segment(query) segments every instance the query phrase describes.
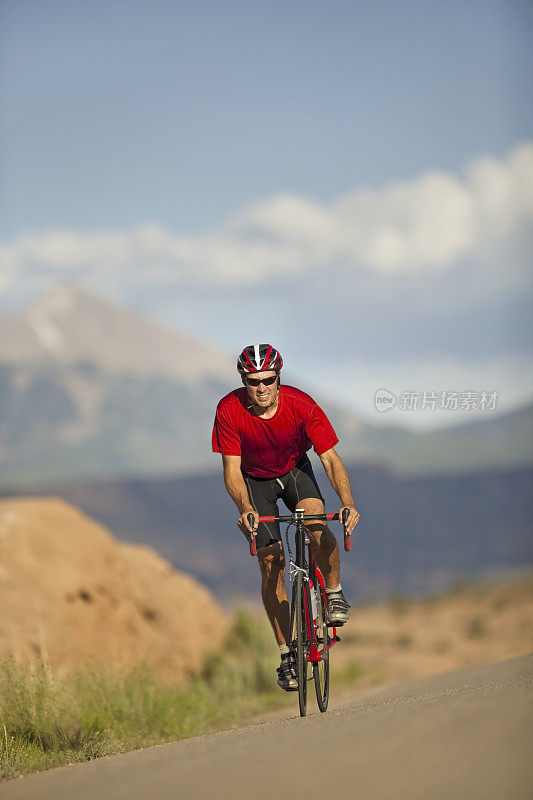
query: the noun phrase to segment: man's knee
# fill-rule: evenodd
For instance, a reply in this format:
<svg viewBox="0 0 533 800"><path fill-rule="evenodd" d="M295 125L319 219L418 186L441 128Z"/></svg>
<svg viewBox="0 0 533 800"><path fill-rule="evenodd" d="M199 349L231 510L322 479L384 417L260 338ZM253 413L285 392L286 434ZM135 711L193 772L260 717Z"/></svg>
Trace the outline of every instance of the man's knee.
<svg viewBox="0 0 533 800"><path fill-rule="evenodd" d="M319 545L324 531L327 527L326 522L319 520L312 520L305 523L306 532L313 544ZM306 514L318 515L319 514L324 514L324 504L319 498L307 498L299 503L298 506L304 508Z"/></svg>
<svg viewBox="0 0 533 800"><path fill-rule="evenodd" d="M335 537L326 522L316 522L315 524L311 524L307 531L311 544L319 548L329 554L337 547L337 543Z"/></svg>
<svg viewBox="0 0 533 800"><path fill-rule="evenodd" d="M281 542L277 542L273 544L258 550L258 558L261 572L264 577L268 577L274 573L279 573L283 571L285 566L285 562L283 548Z"/></svg>
<svg viewBox="0 0 533 800"><path fill-rule="evenodd" d="M297 506L299 508L303 508L306 514L324 514L324 503L318 498L306 498L298 503Z"/></svg>

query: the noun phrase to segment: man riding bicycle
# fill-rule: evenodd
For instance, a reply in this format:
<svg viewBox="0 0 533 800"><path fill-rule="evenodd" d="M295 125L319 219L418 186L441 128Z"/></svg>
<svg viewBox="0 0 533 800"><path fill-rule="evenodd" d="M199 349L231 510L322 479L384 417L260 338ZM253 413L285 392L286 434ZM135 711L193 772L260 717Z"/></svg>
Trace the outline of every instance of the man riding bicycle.
<svg viewBox="0 0 533 800"><path fill-rule="evenodd" d="M294 387L279 384L283 361L278 351L267 343L246 346L238 358L237 367L244 385L225 396L217 406L212 438L212 450L222 454L225 487L239 509L238 526L248 540L252 531L246 515L253 514L258 557L262 579L262 599L281 653L281 663L277 673L279 686L289 692L297 688L294 656L290 651L290 608L284 580L285 572L284 552L278 523L258 523L259 516L278 515L277 501L281 498L292 513L298 506L308 514L324 514L324 501L306 452L313 446L321 460L331 484L341 502L340 519L344 508L348 508L347 529L351 534L360 517L355 507L346 470L334 447L339 441L326 415L310 396ZM328 602L328 622L337 626L344 624L350 617L350 608L341 588L338 545L326 522L310 521L305 526L316 561L324 577Z"/></svg>

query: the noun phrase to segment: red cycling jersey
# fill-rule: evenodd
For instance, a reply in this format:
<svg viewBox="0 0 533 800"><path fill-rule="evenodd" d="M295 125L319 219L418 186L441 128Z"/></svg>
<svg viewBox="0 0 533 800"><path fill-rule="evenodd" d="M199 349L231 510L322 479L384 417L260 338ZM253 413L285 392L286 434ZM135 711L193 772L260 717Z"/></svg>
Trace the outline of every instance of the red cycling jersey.
<svg viewBox="0 0 533 800"><path fill-rule="evenodd" d="M247 392L244 387L231 392L220 401L217 407L212 437L212 451L228 455L241 455L241 469L254 477L272 479L288 473L311 447L320 455L335 446L339 441L326 415L310 396L294 387L281 384L278 399L278 407L273 417L265 419L253 414Z"/></svg>

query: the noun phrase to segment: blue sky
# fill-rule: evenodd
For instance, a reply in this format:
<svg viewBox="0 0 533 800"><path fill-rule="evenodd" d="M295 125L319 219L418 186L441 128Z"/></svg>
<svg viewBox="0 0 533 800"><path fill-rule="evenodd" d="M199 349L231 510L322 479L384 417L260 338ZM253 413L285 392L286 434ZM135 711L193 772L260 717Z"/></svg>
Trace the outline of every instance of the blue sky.
<svg viewBox="0 0 533 800"><path fill-rule="evenodd" d="M531 101L533 6L524 0L449 2L270 2L47 2L3 0L1 15L2 260L0 307L14 311L51 286L65 282L88 286L164 323L235 350L250 340L272 339L303 375L310 370L342 401L371 415L372 386L399 390L427 380L425 387L499 389L508 408L533 396L526 369L532 364L530 257L532 238L533 105Z"/></svg>
<svg viewBox="0 0 533 800"><path fill-rule="evenodd" d="M3 186L2 233L7 236L54 227L74 227L80 230L129 228L155 220L179 232L199 231L223 221L235 209L281 190L299 193L324 201L357 187L410 178L427 168L457 171L471 158L484 154L502 156L512 145L532 135L533 105L526 101L532 68L532 5L522 0L453 2L288 2L100 2L4 0L2 18Z"/></svg>

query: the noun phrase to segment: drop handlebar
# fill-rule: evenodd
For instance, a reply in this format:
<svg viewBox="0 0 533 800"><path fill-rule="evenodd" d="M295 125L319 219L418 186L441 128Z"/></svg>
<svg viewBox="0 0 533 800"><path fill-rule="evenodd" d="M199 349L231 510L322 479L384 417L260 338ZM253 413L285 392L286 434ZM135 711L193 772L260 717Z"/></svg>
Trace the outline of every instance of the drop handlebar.
<svg viewBox="0 0 533 800"><path fill-rule="evenodd" d="M314 520L332 521L339 520L339 513L334 513L307 515L302 513L298 509L292 515L278 516L259 516L258 523L264 522L299 523ZM344 548L348 553L351 549L351 536L346 529L346 521L349 514L348 508L343 509L343 517L342 521L344 529ZM256 536L256 531L252 530L249 541L250 554L252 557L257 555ZM252 529L255 521L253 513L249 513L247 516L248 523Z"/></svg>

